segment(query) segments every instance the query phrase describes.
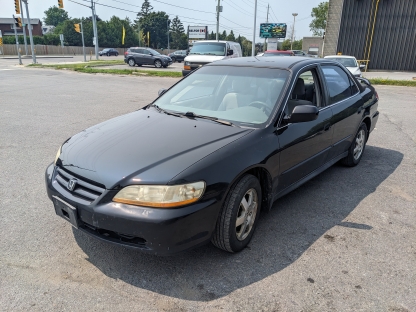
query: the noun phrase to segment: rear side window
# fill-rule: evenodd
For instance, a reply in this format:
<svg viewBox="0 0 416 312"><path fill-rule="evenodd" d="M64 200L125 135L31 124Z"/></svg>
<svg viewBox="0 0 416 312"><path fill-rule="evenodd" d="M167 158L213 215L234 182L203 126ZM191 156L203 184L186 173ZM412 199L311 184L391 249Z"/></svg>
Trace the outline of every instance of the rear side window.
<svg viewBox="0 0 416 312"><path fill-rule="evenodd" d="M358 92L357 88L353 82L348 76L346 72L337 66L322 66L322 71L323 69L324 76L329 93L329 103L330 105L341 101L350 97Z"/></svg>

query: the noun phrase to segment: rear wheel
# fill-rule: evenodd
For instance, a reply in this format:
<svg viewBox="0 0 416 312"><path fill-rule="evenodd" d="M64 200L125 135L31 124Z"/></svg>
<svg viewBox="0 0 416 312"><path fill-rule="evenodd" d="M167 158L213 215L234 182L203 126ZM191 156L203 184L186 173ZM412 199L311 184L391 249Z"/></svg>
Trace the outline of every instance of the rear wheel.
<svg viewBox="0 0 416 312"><path fill-rule="evenodd" d="M252 238L258 219L261 207L261 187L257 178L252 175L245 175L230 191L227 196L218 218L214 234L212 239L212 243L219 248L229 252L236 252L240 251L246 247Z"/></svg>
<svg viewBox="0 0 416 312"><path fill-rule="evenodd" d="M162 66L162 62L159 60L155 60L154 65L156 68L161 68Z"/></svg>
<svg viewBox="0 0 416 312"><path fill-rule="evenodd" d="M176 58L173 57L171 58L173 63L177 62L176 61Z"/></svg>
<svg viewBox="0 0 416 312"><path fill-rule="evenodd" d="M117 53L115 54L116 58L119 54Z"/></svg>
<svg viewBox="0 0 416 312"><path fill-rule="evenodd" d="M133 58L130 58L128 61L129 66L134 67L136 64Z"/></svg>
<svg viewBox="0 0 416 312"><path fill-rule="evenodd" d="M368 137L368 132L367 127L365 123L362 123L348 151L348 155L344 158L343 157L342 162L344 165L352 167L358 165L361 159L365 149L365 145Z"/></svg>

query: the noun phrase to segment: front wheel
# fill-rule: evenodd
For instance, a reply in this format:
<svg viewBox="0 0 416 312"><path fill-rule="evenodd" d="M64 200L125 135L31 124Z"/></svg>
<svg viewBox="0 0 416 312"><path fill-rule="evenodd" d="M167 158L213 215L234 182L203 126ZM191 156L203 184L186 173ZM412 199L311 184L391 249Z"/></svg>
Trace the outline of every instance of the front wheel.
<svg viewBox="0 0 416 312"><path fill-rule="evenodd" d="M173 63L177 62L176 61L176 58L172 57L174 58L171 58Z"/></svg>
<svg viewBox="0 0 416 312"><path fill-rule="evenodd" d="M218 218L214 234L211 241L217 247L229 252L236 252L240 251L246 247L252 238L257 222L260 213L262 197L260 184L257 178L252 175L245 175L230 191L227 196Z"/></svg>
<svg viewBox="0 0 416 312"><path fill-rule="evenodd" d="M119 54L117 53L115 54L116 58Z"/></svg>
<svg viewBox="0 0 416 312"><path fill-rule="evenodd" d="M130 58L128 61L129 66L134 67L136 63L135 62L133 58Z"/></svg>
<svg viewBox="0 0 416 312"><path fill-rule="evenodd" d="M352 167L358 165L363 155L365 149L365 145L368 137L368 132L367 127L365 123L362 123L359 128L355 137L348 151L348 155L344 158L342 159L342 163L347 166Z"/></svg>
<svg viewBox="0 0 416 312"><path fill-rule="evenodd" d="M162 66L162 62L160 60L156 60L154 63L154 66L157 68L161 68Z"/></svg>

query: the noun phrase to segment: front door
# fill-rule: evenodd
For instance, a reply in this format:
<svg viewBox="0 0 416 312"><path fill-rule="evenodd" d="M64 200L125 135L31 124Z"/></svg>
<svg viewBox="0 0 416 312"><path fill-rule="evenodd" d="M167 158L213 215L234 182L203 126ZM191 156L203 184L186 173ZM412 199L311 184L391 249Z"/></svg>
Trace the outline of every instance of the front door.
<svg viewBox="0 0 416 312"><path fill-rule="evenodd" d="M319 113L317 119L309 122L291 123L285 124L283 119L277 132L279 138L280 152L279 178L276 192L279 193L313 172L324 164L327 155L331 147L332 137L332 129L331 125L332 111L326 104L318 68L314 67L304 70L296 79L292 91L291 96L285 105L284 112L289 117L295 107L301 105L313 105L319 107Z"/></svg>

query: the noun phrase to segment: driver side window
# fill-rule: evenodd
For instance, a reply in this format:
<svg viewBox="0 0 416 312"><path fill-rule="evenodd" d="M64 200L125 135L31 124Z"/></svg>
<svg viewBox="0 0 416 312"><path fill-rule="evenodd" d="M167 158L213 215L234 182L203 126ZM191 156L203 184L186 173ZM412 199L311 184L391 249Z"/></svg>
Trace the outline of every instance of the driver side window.
<svg viewBox="0 0 416 312"><path fill-rule="evenodd" d="M285 107L284 112L286 116L290 116L296 106L307 105L312 105L318 107L318 108L323 106L319 84L317 72L315 68L304 71L300 74L297 79L293 87L290 97L287 102Z"/></svg>

